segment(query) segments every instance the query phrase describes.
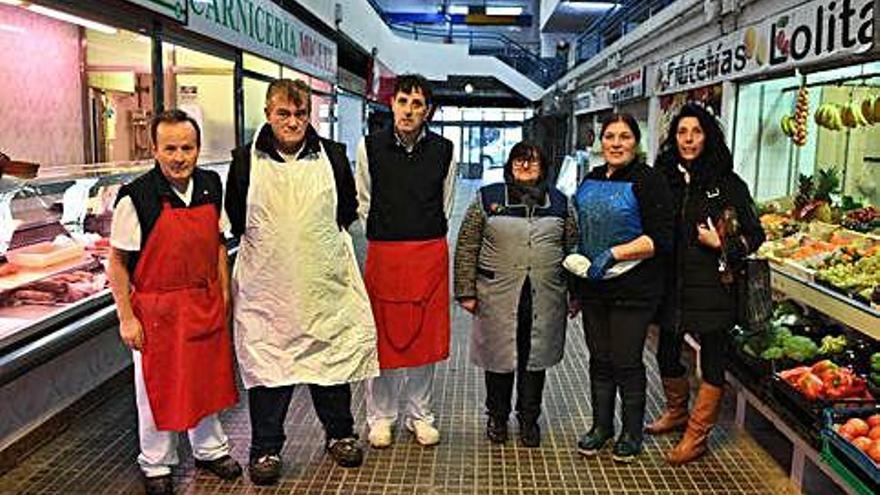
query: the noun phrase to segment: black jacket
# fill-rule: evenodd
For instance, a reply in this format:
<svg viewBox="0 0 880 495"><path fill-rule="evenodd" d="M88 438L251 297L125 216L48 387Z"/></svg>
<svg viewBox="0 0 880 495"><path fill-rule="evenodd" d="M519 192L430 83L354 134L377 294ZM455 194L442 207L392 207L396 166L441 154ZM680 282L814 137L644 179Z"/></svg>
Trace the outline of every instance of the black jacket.
<svg viewBox="0 0 880 495"><path fill-rule="evenodd" d="M337 203L336 221L340 229L347 229L353 221L357 219L357 205L355 183L351 167L343 144L319 137L315 130L310 125L306 132L304 147L300 156L321 152L322 145L332 167L336 185ZM231 226L232 235L239 238L245 230L247 200L251 169L251 142L232 151L232 160L226 184L225 207ZM271 128L268 124L263 126L257 138L256 148L267 154L274 160L280 162L285 161L276 148ZM290 205L293 209L297 205Z"/></svg>
<svg viewBox="0 0 880 495"><path fill-rule="evenodd" d="M578 188L579 194L587 180L630 183L639 205L639 212L643 234L652 239L656 255L645 260L628 272L616 278L596 282L585 280L580 280L580 292L585 304L597 303L621 306L635 306L656 308L663 294L663 257L671 250L673 219L671 213L671 196L663 176L656 170L646 164L634 161L613 173L611 177L607 177L607 165L597 167L590 171ZM579 214L579 228L582 233L589 229L588 221L584 221L581 209L584 205L578 204Z"/></svg>
<svg viewBox="0 0 880 495"><path fill-rule="evenodd" d="M667 160L657 165L666 177L673 194L676 215L674 246L667 276L667 289L660 323L670 328L679 328L691 332L727 331L734 325L736 304L735 291L732 286L722 284L719 270L720 251L702 245L698 240L697 225L706 223L709 216L716 225L724 209L731 205L736 211L742 235L740 242L731 242L725 251L728 262L736 266L749 254L757 250L765 239L754 202L744 181L729 167L716 167L715 173L699 173L698 168L707 168L705 164L696 164L691 173L691 182L687 184L676 160Z"/></svg>

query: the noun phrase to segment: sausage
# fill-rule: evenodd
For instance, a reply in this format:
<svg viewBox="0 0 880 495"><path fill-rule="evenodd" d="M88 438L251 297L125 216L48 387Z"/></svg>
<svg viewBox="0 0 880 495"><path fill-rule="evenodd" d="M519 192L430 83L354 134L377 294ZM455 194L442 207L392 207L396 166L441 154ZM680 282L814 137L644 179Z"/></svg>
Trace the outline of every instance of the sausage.
<svg viewBox="0 0 880 495"><path fill-rule="evenodd" d="M42 303L55 302L55 294L38 290L31 290L21 289L23 290L18 290L13 294L13 298L25 303L30 302Z"/></svg>

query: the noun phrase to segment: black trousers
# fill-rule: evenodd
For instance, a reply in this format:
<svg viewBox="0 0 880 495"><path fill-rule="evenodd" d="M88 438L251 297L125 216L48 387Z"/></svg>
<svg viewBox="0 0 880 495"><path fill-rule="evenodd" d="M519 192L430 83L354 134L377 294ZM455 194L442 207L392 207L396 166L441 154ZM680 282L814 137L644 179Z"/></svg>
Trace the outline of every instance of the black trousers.
<svg viewBox="0 0 880 495"><path fill-rule="evenodd" d="M655 307L628 307L600 304L583 304L583 321L587 346L590 353L589 368L594 425L602 428L607 432L613 432L613 420L617 391L621 392L623 427L635 440L641 440L646 400L646 370L642 359L648 325L654 315Z"/></svg>
<svg viewBox="0 0 880 495"><path fill-rule="evenodd" d="M726 383L724 373L726 365L728 342L727 332L723 330L718 330L693 334L700 343L700 367L702 374L702 379L708 383L720 387ZM684 332L661 325L657 353L658 367L662 378L678 378L683 376L687 373L687 369L681 362L682 349L684 342Z"/></svg>
<svg viewBox="0 0 880 495"><path fill-rule="evenodd" d="M486 398L487 414L505 422L510 414L513 390L515 381L517 391L516 410L521 423L536 423L540 414L546 370L529 371L526 367L529 359L533 316L530 278L526 277L521 291L518 305L516 334L517 346L517 372L499 373L485 370Z"/></svg>
<svg viewBox="0 0 880 495"><path fill-rule="evenodd" d="M294 389L293 385L280 387L255 387L248 390L249 411L252 434L250 457L253 460L265 455L280 453L286 438L284 431L284 423ZM310 394L317 415L325 430L327 441L354 436L354 422L351 410L351 389L349 384L329 386L309 385Z"/></svg>

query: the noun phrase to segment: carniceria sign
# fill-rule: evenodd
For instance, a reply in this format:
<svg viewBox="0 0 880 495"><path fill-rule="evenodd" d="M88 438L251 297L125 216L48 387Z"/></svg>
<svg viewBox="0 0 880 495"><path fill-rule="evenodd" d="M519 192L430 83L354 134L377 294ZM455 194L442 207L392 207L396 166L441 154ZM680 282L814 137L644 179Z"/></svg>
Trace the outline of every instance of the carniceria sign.
<svg viewBox="0 0 880 495"><path fill-rule="evenodd" d="M188 29L221 41L296 69L324 79L335 80L337 65L337 49L335 43L315 31L269 0L189 0Z"/></svg>
<svg viewBox="0 0 880 495"><path fill-rule="evenodd" d="M817 0L772 16L759 23L754 24L665 60L654 66L654 93L676 92L773 70L786 69L810 63L843 57L868 51L873 46L874 0Z"/></svg>

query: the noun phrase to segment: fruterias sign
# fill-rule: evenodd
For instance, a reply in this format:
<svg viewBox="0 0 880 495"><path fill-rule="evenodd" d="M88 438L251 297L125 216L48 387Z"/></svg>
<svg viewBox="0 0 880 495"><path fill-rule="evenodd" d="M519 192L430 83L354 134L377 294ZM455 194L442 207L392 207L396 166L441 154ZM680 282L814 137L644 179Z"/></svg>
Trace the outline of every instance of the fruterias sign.
<svg viewBox="0 0 880 495"><path fill-rule="evenodd" d="M337 44L318 33L269 0L189 0L188 29L218 40L293 68L324 79L335 80L337 67Z"/></svg>
<svg viewBox="0 0 880 495"><path fill-rule="evenodd" d="M608 82L609 94L609 101L614 104L622 103L626 101L644 96L644 86L643 67L639 69L629 72Z"/></svg>
<svg viewBox="0 0 880 495"><path fill-rule="evenodd" d="M869 51L873 44L874 0L816 0L786 11L665 60L654 66L654 93L665 93L682 91L725 80L730 80L773 70L788 69L797 66L849 56Z"/></svg>

